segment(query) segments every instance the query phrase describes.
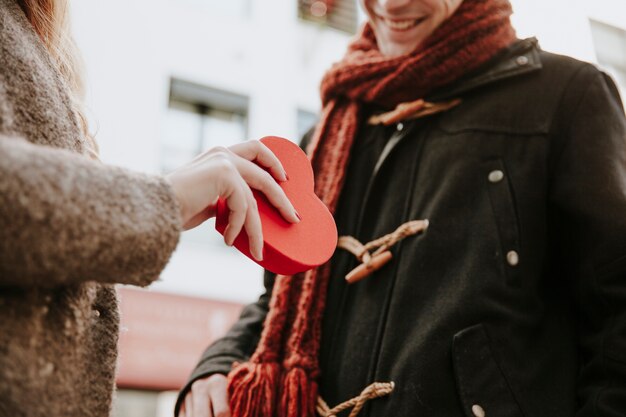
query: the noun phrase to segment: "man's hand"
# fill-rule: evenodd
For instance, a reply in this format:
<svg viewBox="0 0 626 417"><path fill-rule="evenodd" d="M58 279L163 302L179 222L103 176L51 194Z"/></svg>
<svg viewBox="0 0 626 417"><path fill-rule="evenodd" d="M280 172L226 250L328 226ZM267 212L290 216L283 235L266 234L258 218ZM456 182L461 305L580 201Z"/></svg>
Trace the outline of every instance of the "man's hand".
<svg viewBox="0 0 626 417"><path fill-rule="evenodd" d="M221 374L214 374L207 378L197 380L192 384L191 389L185 398L180 410L179 417L231 417L227 392L227 377Z"/></svg>

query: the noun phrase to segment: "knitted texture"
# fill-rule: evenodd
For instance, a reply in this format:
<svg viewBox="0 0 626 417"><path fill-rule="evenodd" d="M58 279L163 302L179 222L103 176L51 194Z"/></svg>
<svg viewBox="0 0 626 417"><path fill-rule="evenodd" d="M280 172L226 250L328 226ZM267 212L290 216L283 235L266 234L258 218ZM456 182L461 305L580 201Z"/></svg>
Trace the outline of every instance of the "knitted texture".
<svg viewBox="0 0 626 417"><path fill-rule="evenodd" d="M515 33L510 23L511 7L507 0L466 0L455 13L412 53L396 57L385 57L378 50L372 28L366 24L341 61L333 66L323 79L321 87L323 110L320 122L307 150L315 173L315 192L334 214L343 184L350 150L361 121L361 107L366 103L392 109L402 102L413 101L423 97L437 88L448 84L477 69L514 41ZM301 417L314 415L317 395L318 357L322 318L331 267L327 264L314 270L292 277L278 276L275 282L270 307L259 343L249 362L236 366L230 374L228 390L232 415L236 417Z"/></svg>
<svg viewBox="0 0 626 417"><path fill-rule="evenodd" d="M68 90L51 59L16 0L0 0L0 416L23 417L61 416L68 417L110 417L115 378L119 319L114 283L146 285L156 279L176 246L181 229L178 203L167 180L105 165L87 158L88 147L74 115Z"/></svg>

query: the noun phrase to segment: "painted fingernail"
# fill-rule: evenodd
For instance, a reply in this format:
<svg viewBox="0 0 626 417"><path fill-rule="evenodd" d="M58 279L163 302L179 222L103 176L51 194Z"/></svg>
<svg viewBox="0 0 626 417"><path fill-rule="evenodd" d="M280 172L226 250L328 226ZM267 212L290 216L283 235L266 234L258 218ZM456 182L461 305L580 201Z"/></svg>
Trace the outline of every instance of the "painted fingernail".
<svg viewBox="0 0 626 417"><path fill-rule="evenodd" d="M298 219L299 220L301 221L302 219L301 215L296 211L294 211L296 216Z"/></svg>

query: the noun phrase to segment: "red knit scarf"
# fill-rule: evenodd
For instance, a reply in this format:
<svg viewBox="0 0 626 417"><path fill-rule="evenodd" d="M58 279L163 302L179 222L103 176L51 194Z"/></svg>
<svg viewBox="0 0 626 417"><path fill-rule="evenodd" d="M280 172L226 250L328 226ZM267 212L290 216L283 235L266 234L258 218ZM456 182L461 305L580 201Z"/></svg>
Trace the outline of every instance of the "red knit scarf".
<svg viewBox="0 0 626 417"><path fill-rule="evenodd" d="M357 39L351 44L345 57L325 75L321 88L323 107L322 117L308 150L316 177L315 191L333 213L343 185L348 158L360 119L360 110L363 103L373 103L392 109L400 103L422 98L435 89L450 83L479 67L516 39L509 20L512 11L508 0L465 0L455 14L448 19L416 50L410 54L391 58L383 56L379 51L371 28L367 24ZM276 276L269 310L257 349L248 362L236 366L229 375L228 393L233 417L313 417L317 397L318 357L322 318L330 270L328 264L294 277Z"/></svg>

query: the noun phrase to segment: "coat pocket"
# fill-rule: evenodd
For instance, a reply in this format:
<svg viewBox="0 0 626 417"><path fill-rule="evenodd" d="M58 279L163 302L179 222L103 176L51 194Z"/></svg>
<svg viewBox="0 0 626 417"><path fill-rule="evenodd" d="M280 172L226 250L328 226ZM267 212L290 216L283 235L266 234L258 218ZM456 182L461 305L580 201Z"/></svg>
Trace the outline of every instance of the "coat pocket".
<svg viewBox="0 0 626 417"><path fill-rule="evenodd" d="M606 312L607 316L605 325L602 332L603 348L603 353L613 360L626 365L626 322L620 318L624 309L623 300L626 295L626 286L624 280L624 276L626 276L626 254L610 262L604 264L600 266L594 267L595 278L603 305L602 309ZM589 338L591 335L586 332L582 332L580 337Z"/></svg>
<svg viewBox="0 0 626 417"><path fill-rule="evenodd" d="M521 242L520 229L514 194L509 175L504 163L501 159L495 159L485 163L485 174L488 192L493 213L499 236L500 247L498 258L502 260L505 275L510 283L519 285L521 283L519 278L518 265L520 261L520 250Z"/></svg>
<svg viewBox="0 0 626 417"><path fill-rule="evenodd" d="M488 336L483 325L479 324L462 330L453 337L453 362L458 393L464 412L467 417L495 416L500 417L523 417L523 414L515 398L507 380L500 366L494 357Z"/></svg>

